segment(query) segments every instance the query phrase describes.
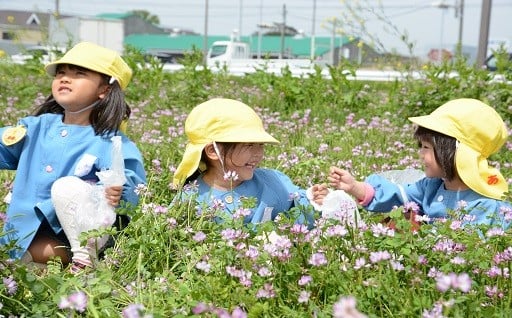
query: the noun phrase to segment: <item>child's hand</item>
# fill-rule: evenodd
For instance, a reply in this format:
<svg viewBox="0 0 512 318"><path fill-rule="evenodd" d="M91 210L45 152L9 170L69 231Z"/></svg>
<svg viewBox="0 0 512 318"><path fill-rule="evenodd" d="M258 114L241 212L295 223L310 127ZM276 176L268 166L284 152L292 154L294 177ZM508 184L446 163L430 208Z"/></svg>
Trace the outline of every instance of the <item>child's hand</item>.
<svg viewBox="0 0 512 318"><path fill-rule="evenodd" d="M111 186L105 188L105 192L106 198L110 205L114 206L114 207L119 205L122 193L123 187L121 186Z"/></svg>
<svg viewBox="0 0 512 318"><path fill-rule="evenodd" d="M326 184L316 184L311 187L312 194L313 196L312 200L319 205L323 204L324 197L325 198L329 192L328 188Z"/></svg>
<svg viewBox="0 0 512 318"><path fill-rule="evenodd" d="M335 167L331 167L328 177L329 182L332 187L339 190L343 190L348 193L351 193L356 184L356 181L352 175L348 171Z"/></svg>
<svg viewBox="0 0 512 318"><path fill-rule="evenodd" d="M328 178L331 186L336 189L345 191L345 192L361 201L365 196L365 186L363 182L356 181L354 177L347 171L336 167L331 167L330 172Z"/></svg>

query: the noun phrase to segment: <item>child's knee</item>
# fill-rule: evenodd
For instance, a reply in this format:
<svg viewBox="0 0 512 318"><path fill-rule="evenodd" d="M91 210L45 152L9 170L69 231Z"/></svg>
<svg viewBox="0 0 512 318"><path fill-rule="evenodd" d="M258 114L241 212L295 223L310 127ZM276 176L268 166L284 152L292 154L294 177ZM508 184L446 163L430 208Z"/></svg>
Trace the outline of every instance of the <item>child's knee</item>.
<svg viewBox="0 0 512 318"><path fill-rule="evenodd" d="M78 195L88 193L87 188L91 186L76 176L65 176L67 177L62 177L56 180L53 184L51 190L51 194L52 198L74 198Z"/></svg>

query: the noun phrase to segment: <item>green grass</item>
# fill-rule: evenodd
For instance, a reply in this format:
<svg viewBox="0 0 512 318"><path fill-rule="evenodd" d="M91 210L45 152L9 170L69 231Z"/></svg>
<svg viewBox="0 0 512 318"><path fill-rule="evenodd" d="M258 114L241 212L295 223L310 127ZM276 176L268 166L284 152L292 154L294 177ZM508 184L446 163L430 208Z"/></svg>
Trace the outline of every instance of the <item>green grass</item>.
<svg viewBox="0 0 512 318"><path fill-rule="evenodd" d="M510 127L512 116L512 91L506 83L490 83L486 72L459 64L424 67L428 79L381 83L349 81L341 73L341 68L331 70L334 79L326 80L318 76L299 79L286 75L279 77L259 72L242 78L196 70L197 60L190 56L184 71L166 74L158 65L137 66L141 56L133 53L126 58L136 71L126 95L133 112L128 132L143 154L148 175L148 188L128 227L117 235L116 246L108 251L96 270L75 276L68 274L57 261L41 272L7 260L3 250L0 263L0 314L21 317L175 317L193 316L203 308L202 317L218 317L225 311L237 318L237 308L250 317L331 317L343 296L355 296L358 310L370 317L418 317L437 308L447 317L504 317L512 315L512 287L508 276L487 274L495 266L507 274L512 265L512 259L496 264L494 256L510 248L510 231L483 241L476 231L450 229L450 224L426 225L416 234L407 231L407 222L398 223L405 230L392 236L375 236L371 229L384 216L362 213L368 229L354 229L335 222L317 225L320 236L296 234L283 222L279 228L264 223L253 233L234 220L221 225L211 222L206 216L197 217L193 208L183 205L168 206L176 194L170 187L173 171L180 161L186 142L183 127L186 116L195 105L213 97L231 98L243 101L257 110L271 134L282 143L267 147L263 166L281 169L303 188L325 180L329 166L334 165L349 169L360 179L375 171L419 166L416 145L412 138L413 129L406 117L427 114L449 99L464 97L478 98L495 107ZM45 75L41 65L15 66L0 63L0 120L2 126L15 124L18 119L30 113L50 92L50 78ZM469 293L454 288L442 293L437 288L433 273L469 273L472 282ZM287 260L275 257L256 236L273 229L292 242ZM511 179L512 149L510 141L502 151L490 159L492 163L499 163L506 178ZM59 303L77 291L87 299L83 312L70 308L59 309ZM462 245L465 249L440 252L435 248L444 239ZM0 177L5 186L0 189L0 198L7 194L14 172L2 171ZM390 261L369 262L371 252L389 252ZM248 236L229 240L222 235L226 229L237 229ZM312 265L309 260L315 253L323 253L328 262L321 266ZM256 259L244 258L243 253L251 245L260 252ZM441 72L457 71L460 76L455 79L439 77ZM206 240L197 243L192 237L200 231L206 235ZM326 235L338 227L345 228L346 234ZM311 276L311 282L305 285L298 284L303 276ZM13 279L18 286L12 294L7 285ZM308 293L309 301L299 302L300 293ZM366 265L356 269L359 259L366 259ZM461 264L452 261L456 256L466 260ZM130 315L134 305L144 309ZM199 265L209 265L209 270L200 269ZM244 284L243 278L249 278L251 285ZM228 274L227 267L239 275ZM1 203L0 211L5 211L6 205Z"/></svg>

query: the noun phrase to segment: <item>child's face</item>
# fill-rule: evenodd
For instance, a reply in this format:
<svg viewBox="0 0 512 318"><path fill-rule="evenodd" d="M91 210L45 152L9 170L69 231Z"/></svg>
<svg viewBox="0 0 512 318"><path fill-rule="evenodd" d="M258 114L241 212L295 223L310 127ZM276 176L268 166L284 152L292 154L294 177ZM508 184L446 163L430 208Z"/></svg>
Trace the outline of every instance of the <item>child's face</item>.
<svg viewBox="0 0 512 318"><path fill-rule="evenodd" d="M420 145L419 156L423 162L425 174L427 177L434 178L443 178L444 176L443 170L437 162L435 158L434 150L433 146L430 142L424 141L420 141Z"/></svg>
<svg viewBox="0 0 512 318"><path fill-rule="evenodd" d="M64 64L57 67L56 74L52 82L52 93L55 99L65 110L73 112L78 111L94 103L99 99L104 97L107 85L102 83L102 78L101 74L83 68Z"/></svg>
<svg viewBox="0 0 512 318"><path fill-rule="evenodd" d="M226 157L226 164L225 168L226 172L229 171L235 171L239 177L238 181L243 181L252 179L254 171L257 167L263 158L264 152L264 144L256 143L240 143L235 145L231 152Z"/></svg>

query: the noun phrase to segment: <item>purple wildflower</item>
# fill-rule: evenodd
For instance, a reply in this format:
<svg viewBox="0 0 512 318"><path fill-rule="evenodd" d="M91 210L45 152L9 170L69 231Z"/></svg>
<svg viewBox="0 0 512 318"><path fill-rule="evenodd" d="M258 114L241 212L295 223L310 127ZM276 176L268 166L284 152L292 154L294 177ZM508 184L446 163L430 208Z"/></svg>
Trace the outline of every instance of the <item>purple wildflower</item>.
<svg viewBox="0 0 512 318"><path fill-rule="evenodd" d="M378 252L374 252L370 253L370 259L371 263L376 263L381 261L390 259L391 258L391 254L389 252L385 251L376 251Z"/></svg>
<svg viewBox="0 0 512 318"><path fill-rule="evenodd" d="M504 232L503 228L499 227L500 228L492 228L487 231L485 235L490 238L490 237L499 236L504 236L505 234L505 230Z"/></svg>
<svg viewBox="0 0 512 318"><path fill-rule="evenodd" d="M463 258L459 256L455 256L454 258L450 260L450 263L458 265L462 265L466 263L466 260Z"/></svg>
<svg viewBox="0 0 512 318"><path fill-rule="evenodd" d="M363 318L367 317L367 316L358 311L356 307L356 301L355 297L351 296L347 296L345 297L341 297L333 306L333 318Z"/></svg>
<svg viewBox="0 0 512 318"><path fill-rule="evenodd" d="M205 261L201 261L197 263L195 267L200 270L205 271L203 272L209 273L211 269L211 265L207 262Z"/></svg>
<svg viewBox="0 0 512 318"><path fill-rule="evenodd" d="M242 310L241 308L237 307L232 311L231 318L245 318L247 317L247 313Z"/></svg>
<svg viewBox="0 0 512 318"><path fill-rule="evenodd" d="M198 233L197 231L193 237L192 237L194 241L199 242L201 242L206 239L206 234L204 232L200 231Z"/></svg>
<svg viewBox="0 0 512 318"><path fill-rule="evenodd" d="M472 283L471 279L467 273L463 273L459 275L452 273L447 275L441 274L436 279L436 286L439 291L444 292L448 291L450 288L454 290L458 289L459 290L465 293L469 292Z"/></svg>
<svg viewBox="0 0 512 318"><path fill-rule="evenodd" d="M272 276L272 273L268 267L264 266L258 269L258 275L262 277L268 277Z"/></svg>
<svg viewBox="0 0 512 318"><path fill-rule="evenodd" d="M17 283L12 275L3 278L3 283L7 292L7 294L11 296L15 294L18 288L18 284Z"/></svg>
<svg viewBox="0 0 512 318"><path fill-rule="evenodd" d="M273 284L265 283L263 287L264 288L259 289L256 294L256 298L274 298L276 295L275 291L272 285Z"/></svg>
<svg viewBox="0 0 512 318"><path fill-rule="evenodd" d="M404 203L404 212L413 212L418 213L420 209L418 204L417 203L412 201L407 201L409 202Z"/></svg>
<svg viewBox="0 0 512 318"><path fill-rule="evenodd" d="M143 305L139 304L130 304L122 310L122 317L125 318L139 318L143 317L143 312L145 308Z"/></svg>
<svg viewBox="0 0 512 318"><path fill-rule="evenodd" d="M314 253L309 260L309 264L316 266L326 265L328 262L326 257L325 254L321 253Z"/></svg>
<svg viewBox="0 0 512 318"><path fill-rule="evenodd" d="M303 286L307 285L308 284L312 281L312 277L308 275L304 275L299 279L298 284L298 285Z"/></svg>
<svg viewBox="0 0 512 318"><path fill-rule="evenodd" d="M75 310L81 313L83 313L87 307L87 303L88 299L86 294L82 291L78 291L78 292L73 293L67 297L67 298L63 296L58 306L61 309L68 309Z"/></svg>
<svg viewBox="0 0 512 318"><path fill-rule="evenodd" d="M233 214L233 218L236 219L240 219L250 215L252 213L251 209L240 207L242 208L238 208Z"/></svg>
<svg viewBox="0 0 512 318"><path fill-rule="evenodd" d="M300 293L298 299L298 303L307 303L309 300L311 293L311 292L302 290Z"/></svg>
<svg viewBox="0 0 512 318"><path fill-rule="evenodd" d="M239 177L236 171L228 171L224 174L223 179L226 181L237 181Z"/></svg>
<svg viewBox="0 0 512 318"><path fill-rule="evenodd" d="M364 267L368 267L366 265L366 261L364 257L362 257L357 259L356 260L354 265L354 269L356 270L360 269Z"/></svg>
<svg viewBox="0 0 512 318"><path fill-rule="evenodd" d="M146 193L148 189L146 185L144 184L138 184L135 188L134 190L135 194L139 195L139 196L144 194Z"/></svg>
<svg viewBox="0 0 512 318"><path fill-rule="evenodd" d="M192 308L192 313L196 315L200 315L201 314L209 311L210 310L210 306L209 306L203 302L199 302L197 305Z"/></svg>

